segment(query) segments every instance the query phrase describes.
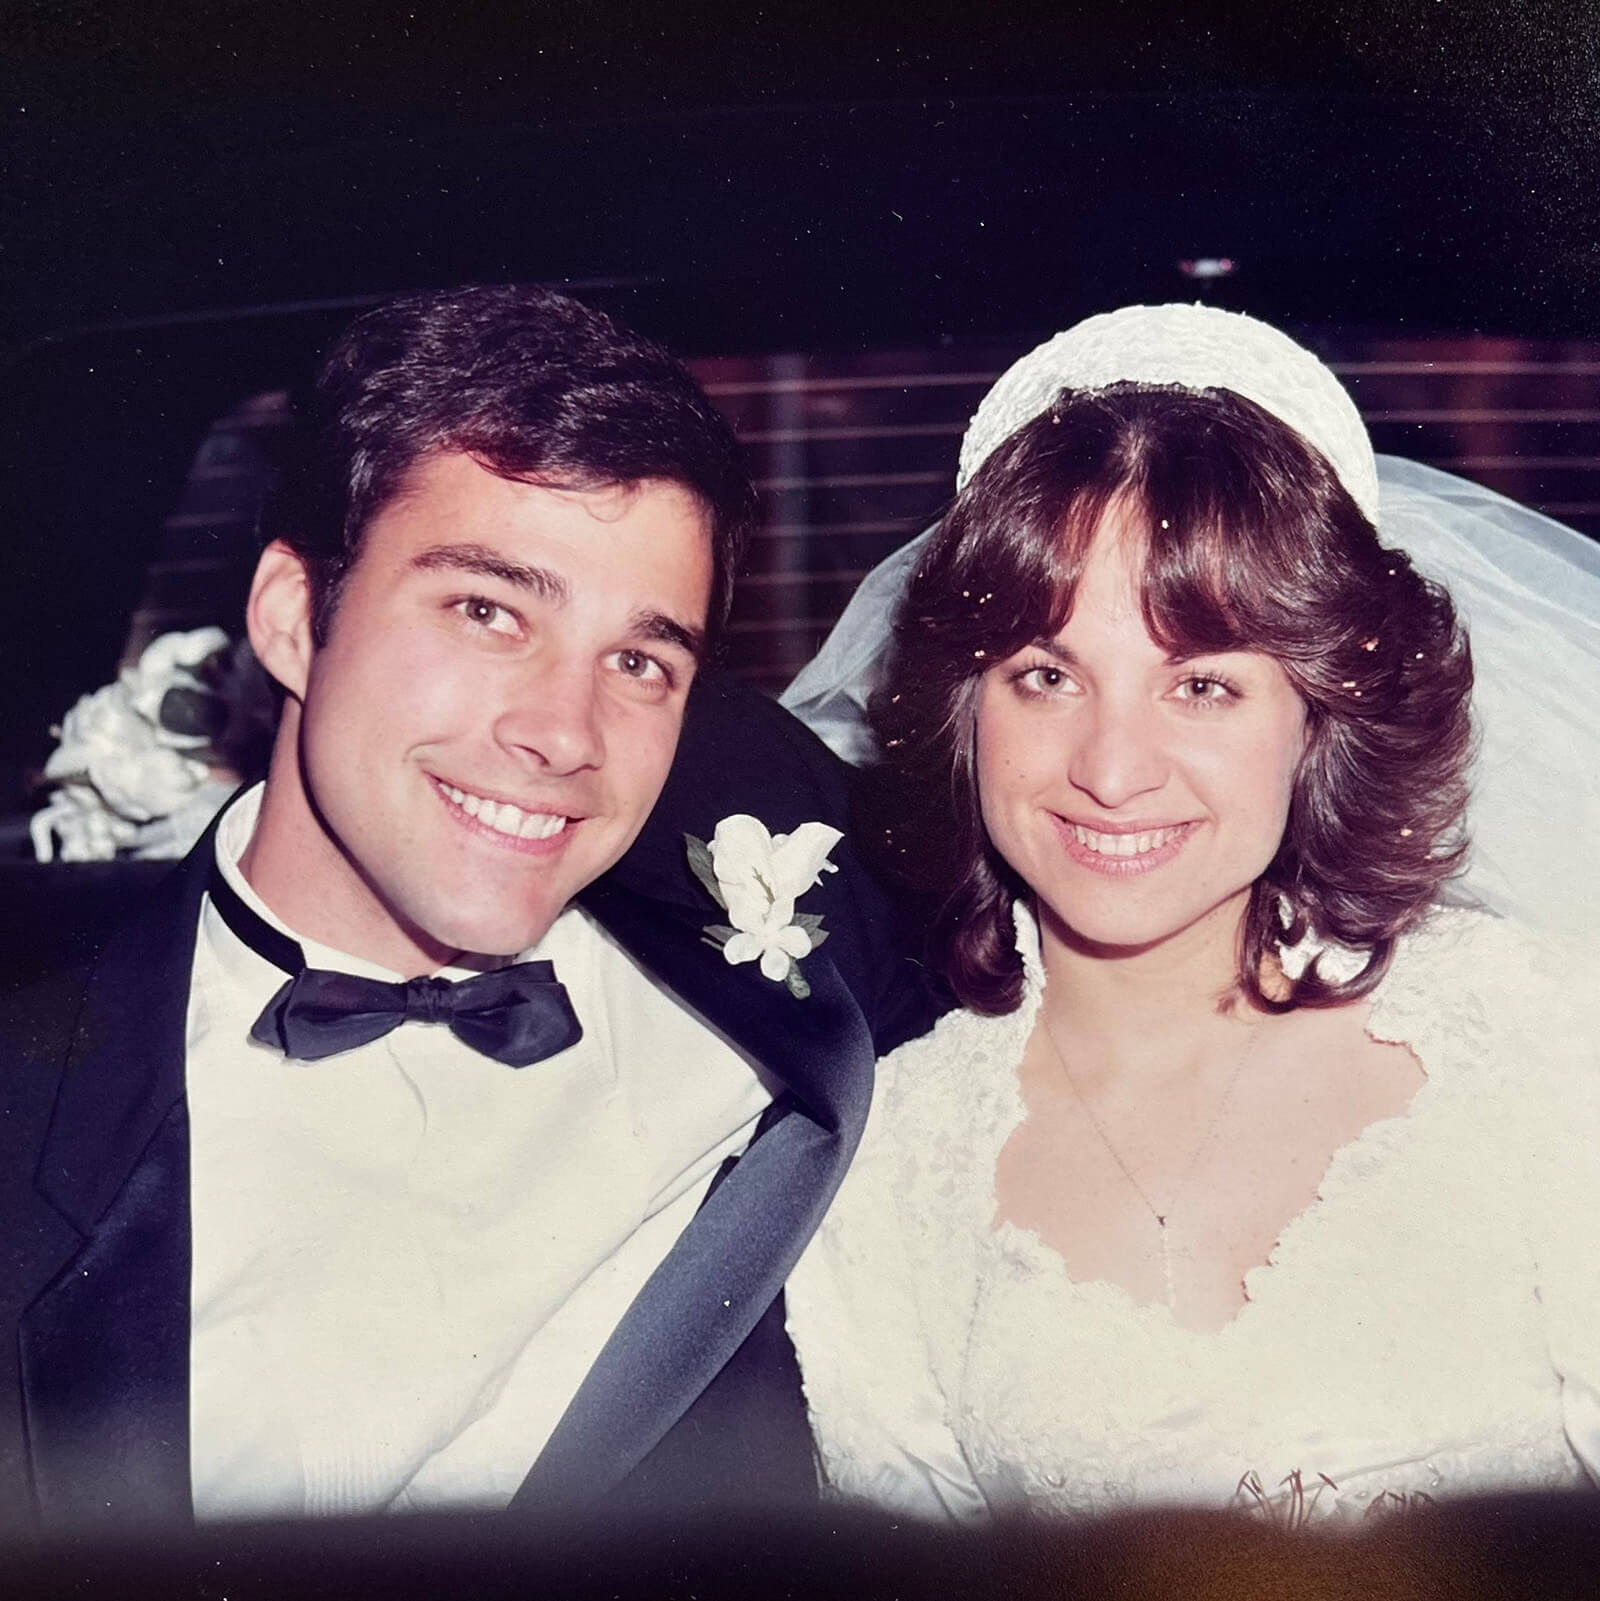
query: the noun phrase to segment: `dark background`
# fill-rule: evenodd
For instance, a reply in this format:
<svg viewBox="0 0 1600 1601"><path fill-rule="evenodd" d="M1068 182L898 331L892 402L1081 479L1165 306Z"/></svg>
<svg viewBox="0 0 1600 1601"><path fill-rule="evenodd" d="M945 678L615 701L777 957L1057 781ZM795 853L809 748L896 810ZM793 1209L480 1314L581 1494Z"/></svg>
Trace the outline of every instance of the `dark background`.
<svg viewBox="0 0 1600 1601"><path fill-rule="evenodd" d="M1229 250L1254 262L1262 310L1287 318L1427 320L1584 331L1600 264L1595 229L1600 46L1593 0L1353 0L1285 6L1177 4L872 4L581 3L295 4L288 0L14 0L0 10L7 179L0 336L9 351L80 325L291 300L369 295L464 278L621 278L685 292L672 311L689 343L791 342L996 327L1058 315L1061 294L1109 281L1125 296L1185 254Z"/></svg>
<svg viewBox="0 0 1600 1601"><path fill-rule="evenodd" d="M240 0L16 0L0 7L0 364L0 528L7 568L0 594L0 813L18 807L23 775L49 751L48 726L78 694L112 676L134 592L208 421L246 394L292 386L352 309L396 291L468 280L530 279L572 284L692 356L1025 342L1095 308L1202 293L1275 320L1368 329L1593 339L1600 278L1600 28L1595 0L1401 0L1295 5L962 5L648 3L302 4ZM1176 264L1204 254L1237 258L1237 277L1197 287Z"/></svg>

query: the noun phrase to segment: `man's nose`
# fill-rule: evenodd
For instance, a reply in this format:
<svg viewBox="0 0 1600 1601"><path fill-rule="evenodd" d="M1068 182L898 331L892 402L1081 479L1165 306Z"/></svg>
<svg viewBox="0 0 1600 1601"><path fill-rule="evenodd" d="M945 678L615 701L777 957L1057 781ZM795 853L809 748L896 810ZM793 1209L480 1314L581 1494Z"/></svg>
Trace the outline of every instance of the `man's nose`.
<svg viewBox="0 0 1600 1601"><path fill-rule="evenodd" d="M514 686L495 724L496 737L503 746L534 760L540 767L558 775L600 766L606 752L600 714L599 690L591 664L583 661L549 662L533 680Z"/></svg>
<svg viewBox="0 0 1600 1601"><path fill-rule="evenodd" d="M1168 775L1168 760L1158 711L1141 697L1095 697L1082 709L1068 771L1069 781L1109 812L1162 787Z"/></svg>

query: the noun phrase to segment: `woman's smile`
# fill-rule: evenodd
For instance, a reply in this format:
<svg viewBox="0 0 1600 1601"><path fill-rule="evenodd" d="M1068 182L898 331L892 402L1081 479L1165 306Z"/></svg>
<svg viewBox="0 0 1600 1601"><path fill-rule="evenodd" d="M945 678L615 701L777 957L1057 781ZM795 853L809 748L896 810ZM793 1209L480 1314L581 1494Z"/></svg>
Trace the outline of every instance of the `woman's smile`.
<svg viewBox="0 0 1600 1601"><path fill-rule="evenodd" d="M1067 855L1081 866L1108 877L1126 877L1154 871L1175 859L1198 827L1198 822L1174 824L1102 824L1094 828L1054 813L1051 818L1060 832Z"/></svg>

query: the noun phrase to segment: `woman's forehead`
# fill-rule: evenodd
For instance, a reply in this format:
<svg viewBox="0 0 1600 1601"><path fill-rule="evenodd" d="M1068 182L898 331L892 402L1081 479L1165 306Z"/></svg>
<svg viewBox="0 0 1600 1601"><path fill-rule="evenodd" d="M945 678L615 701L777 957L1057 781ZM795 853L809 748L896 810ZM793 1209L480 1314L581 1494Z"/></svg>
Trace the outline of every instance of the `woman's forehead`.
<svg viewBox="0 0 1600 1601"><path fill-rule="evenodd" d="M1072 613L1073 618L1088 613L1101 620L1124 627L1136 622L1146 634L1143 601L1148 537L1144 527L1115 504L1109 506L1089 540L1075 586Z"/></svg>

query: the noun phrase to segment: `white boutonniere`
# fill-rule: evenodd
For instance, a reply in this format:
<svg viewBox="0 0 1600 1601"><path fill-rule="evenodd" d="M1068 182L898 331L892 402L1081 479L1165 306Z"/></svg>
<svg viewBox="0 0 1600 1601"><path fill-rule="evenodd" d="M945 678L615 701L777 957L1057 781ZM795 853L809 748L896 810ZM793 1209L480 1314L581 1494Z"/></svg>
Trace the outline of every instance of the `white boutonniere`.
<svg viewBox="0 0 1600 1601"><path fill-rule="evenodd" d="M820 822L806 822L789 834L772 835L756 817L737 813L720 821L709 844L686 834L690 869L728 915L729 924L712 924L704 930L707 942L720 949L731 966L757 960L764 977L784 984L798 999L809 995L810 989L798 963L828 937L819 914L796 914L795 901L820 880L821 872L838 870L827 858L842 832Z"/></svg>

